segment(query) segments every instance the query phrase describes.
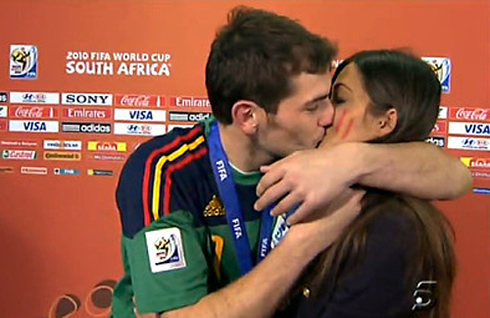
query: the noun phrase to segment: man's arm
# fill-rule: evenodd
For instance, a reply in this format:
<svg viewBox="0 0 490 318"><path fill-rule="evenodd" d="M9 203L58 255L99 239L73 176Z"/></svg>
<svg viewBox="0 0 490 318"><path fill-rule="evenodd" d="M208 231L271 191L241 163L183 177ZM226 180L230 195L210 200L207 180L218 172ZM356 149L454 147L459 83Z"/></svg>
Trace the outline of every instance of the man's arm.
<svg viewBox="0 0 490 318"><path fill-rule="evenodd" d="M404 193L424 199L437 200L454 199L465 194L472 187L472 180L471 173L460 160L450 155L434 145L424 142L376 145L364 144L359 145L367 147L362 157L367 163L359 173L358 183L365 185Z"/></svg>
<svg viewBox="0 0 490 318"><path fill-rule="evenodd" d="M272 212L276 215L288 212L295 204L300 204L295 213L289 217L289 223L295 223L311 212L324 206L333 198L350 186L357 183L364 185L408 194L425 199L451 199L462 195L471 187L472 179L469 171L460 161L431 144L423 142L414 142L410 143L388 144L344 143L334 147L317 149L299 152L262 169L266 174L258 185L257 190L260 197L254 208L260 210L272 203L279 200Z"/></svg>
<svg viewBox="0 0 490 318"><path fill-rule="evenodd" d="M327 211L322 211L315 215L313 220L291 227L284 239L266 258L249 273L230 285L214 293L209 294L194 305L165 313L160 317L167 318L192 317L234 318L245 317L267 317L271 316L301 273L304 268L318 253L326 248L339 236L342 231L358 214L360 210L360 202L363 192L351 192L339 198Z"/></svg>

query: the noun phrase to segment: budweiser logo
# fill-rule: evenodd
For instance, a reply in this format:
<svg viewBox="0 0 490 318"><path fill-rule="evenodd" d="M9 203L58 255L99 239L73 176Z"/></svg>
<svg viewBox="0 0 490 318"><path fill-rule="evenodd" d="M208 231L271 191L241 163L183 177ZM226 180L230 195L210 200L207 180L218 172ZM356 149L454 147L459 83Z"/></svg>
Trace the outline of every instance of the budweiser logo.
<svg viewBox="0 0 490 318"><path fill-rule="evenodd" d="M139 107L157 106L158 102L158 96L154 95L116 95L116 105L124 106Z"/></svg>
<svg viewBox="0 0 490 318"><path fill-rule="evenodd" d="M474 108L451 108L451 119L465 120L486 121L490 121L490 109Z"/></svg>

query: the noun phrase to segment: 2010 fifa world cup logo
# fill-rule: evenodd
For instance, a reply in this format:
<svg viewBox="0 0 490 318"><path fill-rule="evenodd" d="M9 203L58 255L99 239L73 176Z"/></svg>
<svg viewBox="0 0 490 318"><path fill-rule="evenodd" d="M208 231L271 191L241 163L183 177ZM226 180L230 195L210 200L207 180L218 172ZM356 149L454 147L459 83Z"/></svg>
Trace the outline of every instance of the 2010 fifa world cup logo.
<svg viewBox="0 0 490 318"><path fill-rule="evenodd" d="M31 52L26 51L24 47L22 47L14 50L11 55L13 61L21 66L20 71L23 73L27 72L26 71L32 63L32 59Z"/></svg>
<svg viewBox="0 0 490 318"><path fill-rule="evenodd" d="M37 78L37 59L38 55L36 46L32 45L11 45L10 56L10 77L13 79L33 79Z"/></svg>

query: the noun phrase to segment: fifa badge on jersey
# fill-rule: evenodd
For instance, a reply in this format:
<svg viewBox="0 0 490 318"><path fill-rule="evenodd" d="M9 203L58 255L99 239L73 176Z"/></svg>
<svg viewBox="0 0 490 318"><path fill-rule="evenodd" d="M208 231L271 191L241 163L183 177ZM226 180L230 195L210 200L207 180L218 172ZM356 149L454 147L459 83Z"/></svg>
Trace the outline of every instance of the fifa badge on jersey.
<svg viewBox="0 0 490 318"><path fill-rule="evenodd" d="M38 71L38 54L37 47L33 45L10 45L10 79L36 79Z"/></svg>
<svg viewBox="0 0 490 318"><path fill-rule="evenodd" d="M452 68L451 61L449 58L441 57L422 57L422 60L429 64L437 76L441 84L443 93L450 93L450 87Z"/></svg>
<svg viewBox="0 0 490 318"><path fill-rule="evenodd" d="M155 273L182 268L186 266L182 239L180 231L178 228L175 227L169 228L152 231L145 233L148 253L151 270L154 274Z"/></svg>

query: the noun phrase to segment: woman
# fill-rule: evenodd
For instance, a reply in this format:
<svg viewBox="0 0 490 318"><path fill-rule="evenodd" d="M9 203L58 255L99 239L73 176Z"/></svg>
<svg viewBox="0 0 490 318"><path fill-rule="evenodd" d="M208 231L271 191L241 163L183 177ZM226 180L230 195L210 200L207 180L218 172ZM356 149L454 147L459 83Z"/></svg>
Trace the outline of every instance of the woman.
<svg viewBox="0 0 490 318"><path fill-rule="evenodd" d="M362 203L363 208L360 215L331 247L320 254L306 271L289 299L287 309L280 311L279 316L296 317L448 317L451 289L455 274L455 259L451 226L442 213L426 201L400 194L368 188ZM345 60L334 73L331 97L336 113L333 125L328 130L321 147L327 147L341 142L364 141L376 143L392 143L424 140L429 134L437 119L441 92L439 81L428 65L420 59L404 52L389 50L360 52Z"/></svg>

